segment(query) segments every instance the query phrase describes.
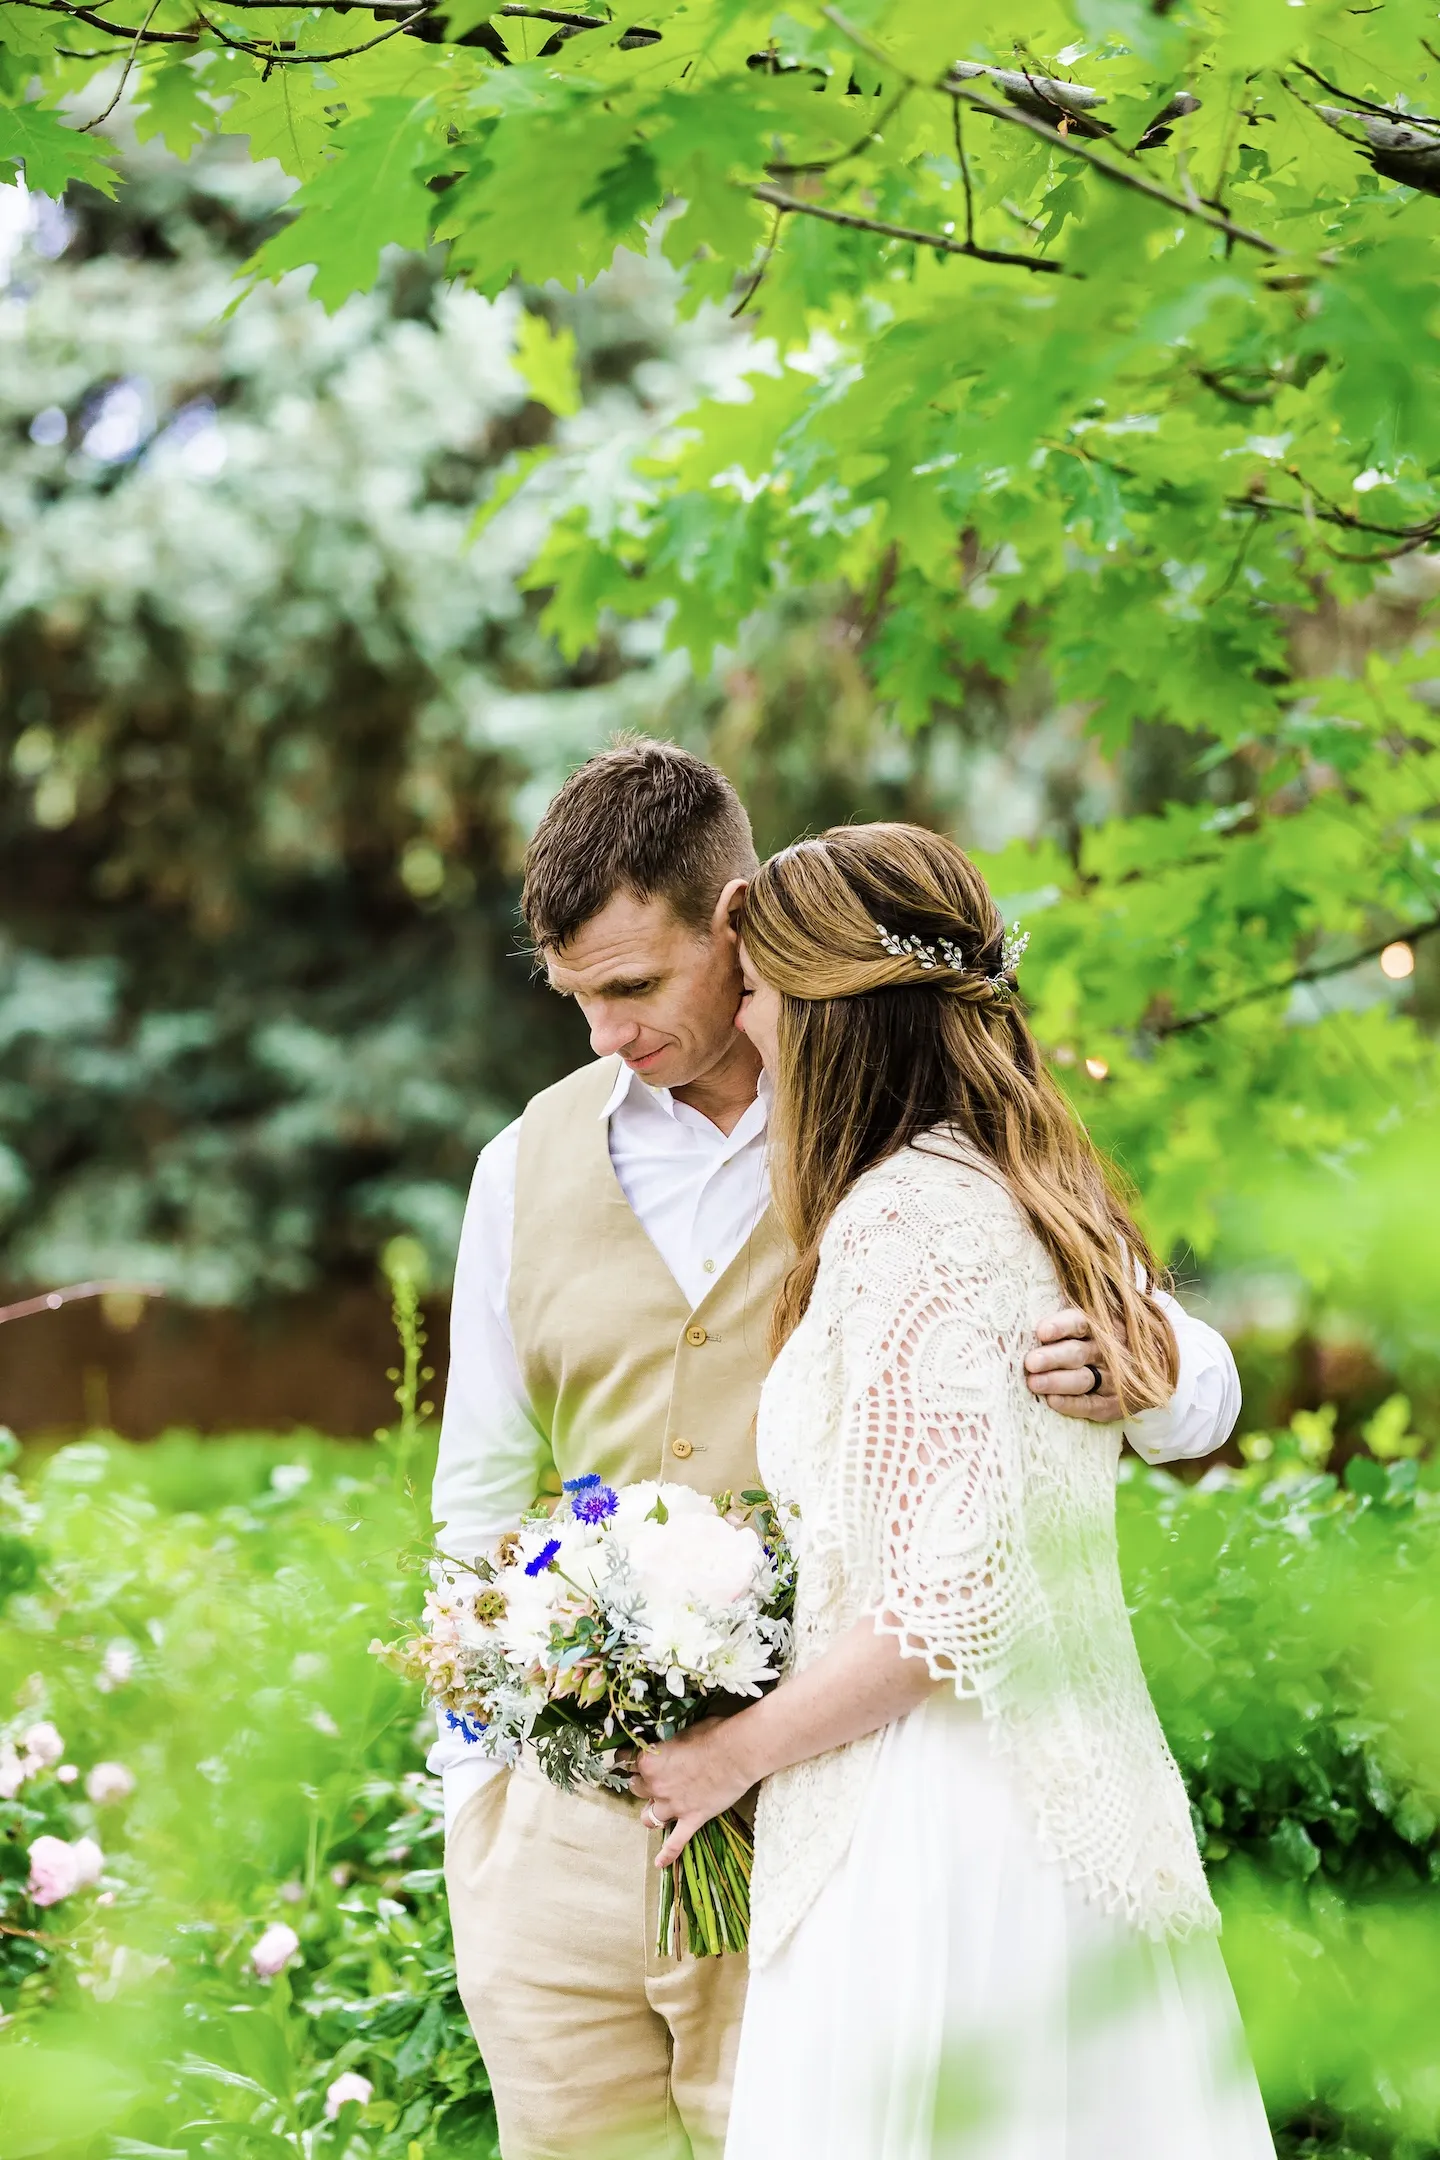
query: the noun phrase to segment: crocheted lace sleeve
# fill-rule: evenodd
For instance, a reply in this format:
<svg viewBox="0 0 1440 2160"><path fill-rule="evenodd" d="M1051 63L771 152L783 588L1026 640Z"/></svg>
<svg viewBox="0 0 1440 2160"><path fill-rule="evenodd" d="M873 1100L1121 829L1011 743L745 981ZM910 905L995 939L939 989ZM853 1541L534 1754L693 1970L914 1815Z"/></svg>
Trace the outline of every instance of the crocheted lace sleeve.
<svg viewBox="0 0 1440 2160"><path fill-rule="evenodd" d="M1017 1683L1048 1618L1025 1533L1024 1460L1013 1405L1016 1364L1030 1341L1025 1240L1008 1197L976 1177L963 1218L950 1210L937 1222L926 1183L894 1181L848 1207L833 1229L831 1298L845 1314L841 1337L842 1402L833 1526L851 1585L865 1584L878 1624L965 1694Z"/></svg>

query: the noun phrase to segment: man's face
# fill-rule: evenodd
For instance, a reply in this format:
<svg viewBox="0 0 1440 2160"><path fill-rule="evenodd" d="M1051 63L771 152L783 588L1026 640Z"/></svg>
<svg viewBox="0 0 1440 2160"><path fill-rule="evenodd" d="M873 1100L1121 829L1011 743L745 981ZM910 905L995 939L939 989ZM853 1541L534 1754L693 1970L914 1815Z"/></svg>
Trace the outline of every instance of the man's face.
<svg viewBox="0 0 1440 2160"><path fill-rule="evenodd" d="M679 921L663 897L644 900L622 890L564 945L546 952L545 963L551 988L576 1000L589 1026L591 1045L597 1057L617 1053L650 1086L678 1089L700 1080L735 1049L735 1020L741 993L737 938L729 920L731 889L726 888L710 927L698 930Z"/></svg>

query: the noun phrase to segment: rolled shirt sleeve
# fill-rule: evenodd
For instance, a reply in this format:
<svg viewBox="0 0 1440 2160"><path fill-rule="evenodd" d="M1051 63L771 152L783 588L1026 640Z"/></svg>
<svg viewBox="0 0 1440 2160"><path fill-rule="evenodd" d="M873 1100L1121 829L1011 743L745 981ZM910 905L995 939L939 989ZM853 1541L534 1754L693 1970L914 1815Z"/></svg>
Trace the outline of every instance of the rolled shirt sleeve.
<svg viewBox="0 0 1440 2160"><path fill-rule="evenodd" d="M1160 1292L1156 1300L1167 1313L1175 1333L1179 1354L1178 1382L1169 1403L1136 1415L1125 1422L1124 1436L1136 1453L1152 1464L1203 1457L1223 1445L1233 1431L1241 1405L1240 1385L1233 1355L1223 1336L1184 1309L1177 1299Z"/></svg>
<svg viewBox="0 0 1440 2160"><path fill-rule="evenodd" d="M536 1423L519 1370L508 1311L519 1121L504 1130L481 1154L475 1170L462 1227L451 1305L451 1351L432 1501L438 1548L446 1557L468 1563L516 1525L535 1498L550 1459L548 1441ZM428 1768L442 1777L447 1831L468 1798L499 1769L449 1726L441 1712L439 1736L427 1759Z"/></svg>

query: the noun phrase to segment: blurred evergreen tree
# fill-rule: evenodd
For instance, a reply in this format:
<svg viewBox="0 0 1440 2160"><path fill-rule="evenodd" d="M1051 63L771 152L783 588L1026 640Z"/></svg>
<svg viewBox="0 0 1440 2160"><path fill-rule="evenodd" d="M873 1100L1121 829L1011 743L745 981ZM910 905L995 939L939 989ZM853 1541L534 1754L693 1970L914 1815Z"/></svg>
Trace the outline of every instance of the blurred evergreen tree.
<svg viewBox="0 0 1440 2160"><path fill-rule="evenodd" d="M65 211L7 190L9 287L0 298L0 507L7 557L0 583L0 749L11 779L0 808L0 1195L11 1278L45 1282L96 1274L142 1276L200 1303L224 1303L364 1269L387 1234L411 1231L447 1266L474 1152L530 1091L584 1054L572 1019L534 988L516 945L513 888L522 826L570 762L620 724L655 722L684 674L643 628L565 665L539 631L499 534L467 551L464 532L490 466L554 425L511 363L521 302L445 290L422 258L395 256L378 290L328 318L295 280L225 317L235 268L272 224L289 183L230 142L183 166L154 148L135 154L120 200L73 188ZM636 368L667 369L663 297L620 275L580 310L580 359L595 425L644 414Z"/></svg>
<svg viewBox="0 0 1440 2160"><path fill-rule="evenodd" d="M1081 800L1108 801L1109 773L1039 686L984 683L920 740L885 725L860 658L861 629L823 592L774 604L703 686L651 623L621 624L569 663L536 625L544 596L520 589L541 512L517 505L467 549L466 526L501 460L552 435L558 420L524 380L523 302L449 288L425 258L392 250L376 290L328 316L296 279L257 290L230 316L236 268L275 224L291 183L227 138L180 162L154 144L131 150L116 199L76 185L63 209L16 189L1 191L0 514L8 542L0 586L0 749L11 779L0 807L0 1221L9 1278L31 1284L110 1274L158 1282L180 1299L217 1306L371 1273L376 1249L397 1231L421 1237L440 1277L448 1271L473 1155L533 1090L586 1054L574 1016L535 988L516 940L516 873L526 831L568 766L622 725L675 733L719 758L748 795L763 848L853 814L938 819L981 841L1070 825ZM563 426L604 465L733 367L740 342L721 313L679 323L667 266L628 256L581 296L530 295L541 348L573 349L582 404Z"/></svg>

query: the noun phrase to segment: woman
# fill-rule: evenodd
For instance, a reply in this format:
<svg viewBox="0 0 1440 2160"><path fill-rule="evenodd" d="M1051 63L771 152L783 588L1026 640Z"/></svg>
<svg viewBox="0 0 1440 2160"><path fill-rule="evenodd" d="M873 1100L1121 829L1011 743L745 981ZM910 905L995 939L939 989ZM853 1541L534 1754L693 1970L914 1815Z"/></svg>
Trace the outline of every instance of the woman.
<svg viewBox="0 0 1440 2160"><path fill-rule="evenodd" d="M798 1587L793 1670L768 1698L642 1757L635 1783L652 1821L674 1825L656 1864L668 1865L699 1825L759 1782L751 1968L726 2160L1260 2160L1274 2152L1214 1932L1216 1925L1181 1782L1146 1693L1122 1597L1113 1530L1119 1427L1073 1426L1028 1392L1022 1362L1035 1320L1062 1299L1089 1312L1127 1415L1169 1398L1177 1359L1169 1324L1149 1296L1156 1263L1047 1073L1013 995L1015 951L982 878L952 842L912 827L838 829L785 851L761 869L744 905L742 1026L760 1051L775 1088L776 1202L798 1255L780 1294L758 1429L761 1475L794 1516Z"/></svg>

